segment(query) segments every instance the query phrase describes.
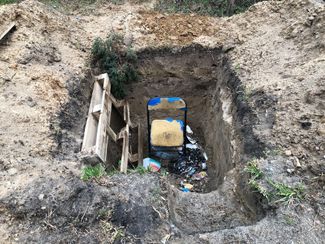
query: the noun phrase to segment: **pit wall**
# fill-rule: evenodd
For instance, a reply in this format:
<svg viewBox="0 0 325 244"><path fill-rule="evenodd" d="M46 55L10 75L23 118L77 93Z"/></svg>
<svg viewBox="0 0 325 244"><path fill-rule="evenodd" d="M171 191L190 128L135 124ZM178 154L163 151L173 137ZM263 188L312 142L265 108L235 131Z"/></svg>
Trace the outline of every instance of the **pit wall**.
<svg viewBox="0 0 325 244"><path fill-rule="evenodd" d="M263 148L252 132L252 127L255 117L245 101L241 83L229 65L226 54L220 49L206 49L199 46L193 46L175 50L166 49L160 50L146 50L138 54L139 58L139 70L141 74L140 82L128 85L132 115L146 126L146 102L150 98L156 96L178 96L184 98L188 105L188 122L201 144L205 149L209 158L208 170L209 180L208 189L205 190L205 194L197 193L184 193L178 190L176 186L170 184L168 197L171 220L180 230L188 234L211 231L251 224L263 217L263 212L259 207L255 197L243 183L244 176L240 174L241 162L252 155L256 156Z"/></svg>
<svg viewBox="0 0 325 244"><path fill-rule="evenodd" d="M146 103L151 97L160 96L178 96L183 98L187 102L188 108L188 123L194 132L194 136L198 138L200 143L206 151L209 157L208 172L210 176L209 189L206 191L211 191L215 189L222 183L226 172L233 168L239 162L242 149L240 136L236 136L237 130L236 126L237 114L236 102L238 86L240 86L240 82L233 74L228 65L226 56L221 49L206 49L199 46L192 46L186 48L175 50L168 49L154 50L145 50L138 53L141 78L139 82L131 84L127 87L133 119L141 121L145 128L147 124L146 119ZM235 91L229 84L236 87Z"/></svg>

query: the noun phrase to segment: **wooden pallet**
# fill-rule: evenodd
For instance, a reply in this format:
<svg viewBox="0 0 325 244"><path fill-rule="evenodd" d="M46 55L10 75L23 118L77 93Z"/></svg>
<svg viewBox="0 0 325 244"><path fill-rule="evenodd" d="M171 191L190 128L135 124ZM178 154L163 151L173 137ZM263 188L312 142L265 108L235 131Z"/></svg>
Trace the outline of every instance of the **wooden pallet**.
<svg viewBox="0 0 325 244"><path fill-rule="evenodd" d="M130 119L130 113L129 104L124 100L117 100L111 93L111 85L107 74L103 74L95 77L94 87L88 113L82 148L81 152L85 161L91 164L102 163L107 163L108 141L110 137L116 144L119 139L123 140L120 171L125 173L127 172L128 162L138 162L140 166L142 164L143 156L143 142L142 131L140 123L132 123ZM137 143L137 153L132 154L133 150L130 146L130 129L137 129L138 138ZM123 116L119 116L119 110L123 110Z"/></svg>

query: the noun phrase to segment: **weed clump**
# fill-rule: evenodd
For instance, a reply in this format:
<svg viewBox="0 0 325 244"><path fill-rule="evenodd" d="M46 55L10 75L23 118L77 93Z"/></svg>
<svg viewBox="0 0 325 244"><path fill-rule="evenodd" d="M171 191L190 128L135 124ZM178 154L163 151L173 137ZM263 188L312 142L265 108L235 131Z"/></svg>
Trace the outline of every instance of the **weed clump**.
<svg viewBox="0 0 325 244"><path fill-rule="evenodd" d="M274 191L273 194L279 199L275 201L275 203L280 202L289 203L293 200L295 199L302 200L304 197L304 189L302 185L294 186L296 187L291 187L282 183L275 182L271 180L268 180L269 184L273 187Z"/></svg>
<svg viewBox="0 0 325 244"><path fill-rule="evenodd" d="M2 5L16 3L21 2L17 0L0 0L0 5Z"/></svg>
<svg viewBox="0 0 325 244"><path fill-rule="evenodd" d="M141 175L142 175L152 172L152 169L150 167L146 168L142 166L140 166L136 167L136 168L132 170L128 170L128 173L137 173Z"/></svg>
<svg viewBox="0 0 325 244"><path fill-rule="evenodd" d="M268 178L265 179L264 174L260 168L258 167L257 160L252 160L254 161L249 162L243 171L250 173L250 178L248 182L249 186L255 191L262 195L267 201L268 205L275 205L280 203L289 204L295 201L304 200L304 194L305 188L300 184L294 186L290 186L285 184L281 182L276 182Z"/></svg>
<svg viewBox="0 0 325 244"><path fill-rule="evenodd" d="M257 163L254 161L251 162L250 161L246 167L245 166L245 171L251 174L252 179L258 179L262 177L263 175L262 171L258 168Z"/></svg>
<svg viewBox="0 0 325 244"><path fill-rule="evenodd" d="M97 67L101 73L108 73L109 78L112 85L112 93L116 98L121 99L126 96L124 85L138 80L138 74L135 67L137 61L137 57L135 53L130 46L126 47L123 43L123 36L114 33L110 35L105 40L98 38L94 41L91 52L91 63L93 67Z"/></svg>
<svg viewBox="0 0 325 244"><path fill-rule="evenodd" d="M98 178L97 179L105 175L106 174L105 169L101 164L97 164L96 166L86 166L86 167L82 169L82 174L81 179L87 181L94 178Z"/></svg>
<svg viewBox="0 0 325 244"><path fill-rule="evenodd" d="M184 1L180 0L177 1L173 0L158 0L155 7L157 11L158 10L164 12L172 12L193 13L197 13L202 15L221 16L229 16L243 12L247 9L252 5L263 0L237 0L233 1L225 0L188 0Z"/></svg>

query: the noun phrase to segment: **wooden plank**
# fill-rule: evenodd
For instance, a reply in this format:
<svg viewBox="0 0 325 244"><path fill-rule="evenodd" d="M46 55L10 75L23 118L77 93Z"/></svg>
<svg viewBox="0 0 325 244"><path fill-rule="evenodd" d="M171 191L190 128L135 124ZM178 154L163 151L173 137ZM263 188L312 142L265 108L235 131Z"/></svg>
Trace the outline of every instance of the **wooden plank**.
<svg viewBox="0 0 325 244"><path fill-rule="evenodd" d="M100 75L95 77L96 79L96 80L100 81L98 80L103 80L103 90L107 90L106 91L109 95L111 91L111 83L109 82L109 78L107 73L102 74Z"/></svg>
<svg viewBox="0 0 325 244"><path fill-rule="evenodd" d="M132 123L130 117L130 108L128 102L125 100L117 100L110 93L111 89L111 85L107 74L103 74L96 77L89 109L82 150L85 160L91 163L101 161L105 163L107 159L107 151L109 138L112 138L115 143L120 139L123 139L123 143L121 159L121 172L127 173L128 162L134 162L138 161L140 166L142 165L143 155L143 138L141 125L139 124ZM111 126L111 120L114 113L112 113L113 106L116 108L123 107L123 115L121 119L124 121L125 127L121 128L121 127L118 128L119 132L114 132ZM138 127L138 153L133 154L130 150L130 128L135 128Z"/></svg>
<svg viewBox="0 0 325 244"><path fill-rule="evenodd" d="M135 154L131 154L129 153L128 155L129 161L133 163L133 162L137 162L138 160L138 154L137 153Z"/></svg>
<svg viewBox="0 0 325 244"><path fill-rule="evenodd" d="M97 133L96 146L96 154L100 157L103 162L106 162L107 151L108 141L107 127L108 119L108 108L107 104L108 96L104 91L102 98L101 107L103 108L100 114L98 125Z"/></svg>
<svg viewBox="0 0 325 244"><path fill-rule="evenodd" d="M107 132L108 134L113 140L115 142L122 137L119 136L121 135L116 135L114 131L108 126L107 127Z"/></svg>
<svg viewBox="0 0 325 244"><path fill-rule="evenodd" d="M142 166L143 164L143 138L142 127L140 123L138 123L138 154L137 152L138 156L138 166Z"/></svg>
<svg viewBox="0 0 325 244"><path fill-rule="evenodd" d="M5 36L8 36L6 35L12 31L12 30L16 28L16 24L14 22L12 23L4 30L0 36L0 42L2 42L2 38L3 40Z"/></svg>
<svg viewBox="0 0 325 244"><path fill-rule="evenodd" d="M116 108L118 108L124 106L125 106L126 102L125 100L118 100L111 95L110 94L110 98Z"/></svg>
<svg viewBox="0 0 325 244"><path fill-rule="evenodd" d="M86 150L91 147L95 146L96 142L98 119L92 114L93 108L96 104L100 103L101 98L102 94L102 90L98 82L96 81L95 81L90 104L89 108L87 121L86 123L84 137L83 141L82 150Z"/></svg>
<svg viewBox="0 0 325 244"><path fill-rule="evenodd" d="M129 129L127 125L125 132L124 130L123 145L122 149L121 166L120 171L124 173L127 173L128 162L129 148Z"/></svg>

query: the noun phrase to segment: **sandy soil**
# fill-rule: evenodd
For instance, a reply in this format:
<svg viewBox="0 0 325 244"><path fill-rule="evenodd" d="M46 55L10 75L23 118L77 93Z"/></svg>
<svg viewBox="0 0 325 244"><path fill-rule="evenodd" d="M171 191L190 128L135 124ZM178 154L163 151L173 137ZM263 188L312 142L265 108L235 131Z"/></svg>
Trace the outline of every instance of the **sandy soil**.
<svg viewBox="0 0 325 244"><path fill-rule="evenodd" d="M55 217L66 219L61 226L49 221L51 214L42 202L44 195L55 196L61 208L76 206L62 204L71 201L81 206L87 191L92 197L93 207L107 201L107 182L100 185L79 182L81 165L76 156L82 137L82 130L62 131L59 121L62 109L71 99L74 86L85 83L89 74L88 58L92 42L97 37L104 37L112 31L125 34L125 43L133 45L137 51L149 47L181 47L195 43L207 47L220 47L228 56L233 68L245 87L245 98L255 112L259 121L253 128L255 134L273 150L270 154L275 153L285 159L272 161L271 166L278 169L283 179L292 177L286 170L291 169L295 177L307 186L308 194L307 200L300 206L301 212L281 207L276 217L269 215L256 225L205 233L179 236L168 223L168 212L158 222L156 210L152 212L144 223L160 227L157 233L142 238L143 243L160 240L174 235L179 238L179 243L203 243L239 242L280 243L282 239L287 244L291 238L298 243L322 243L325 229L324 202L325 122L325 2L312 0L262 2L252 7L245 13L228 18L215 18L203 16L176 14L172 15L157 13L151 9L152 4L137 5L130 3L122 5L101 5L96 8L64 14L34 0L27 0L19 4L0 6L0 29L14 21L18 28L0 48L0 226L0 239L2 243L54 242L62 237L63 243L69 242L70 238L80 242L92 242L107 240L107 234L117 230L113 228L96 233L99 223L96 219L79 228L74 225L65 234L65 228L73 223L68 214L62 212ZM72 138L72 149L68 148L68 157L60 157L57 150L58 146L57 134L68 133ZM134 194L126 191L130 211L135 214L140 208L131 203L142 198L134 188ZM294 227L278 229L283 226L283 217L291 214L299 233L295 234ZM271 97L272 105L258 99L261 93ZM74 217L83 219L89 207L85 206ZM115 192L128 187L117 180L116 186ZM156 204L165 212L166 202ZM145 210L152 203L144 199ZM83 195L78 195L78 188L85 190ZM135 177L134 181L146 185L141 180ZM141 216L130 214L132 218L141 219ZM119 207L119 196L113 202ZM102 209L94 207L92 214ZM130 238L129 242L137 242L137 238ZM154 186L150 185L150 192L154 192ZM86 102L79 106L86 109ZM87 233L94 238L88 240ZM153 196L146 192L148 199ZM150 179L158 184L158 179ZM51 196L46 203L50 205ZM136 222L136 226L144 227ZM46 179L51 179L51 185ZM137 230L131 233L141 233Z"/></svg>

